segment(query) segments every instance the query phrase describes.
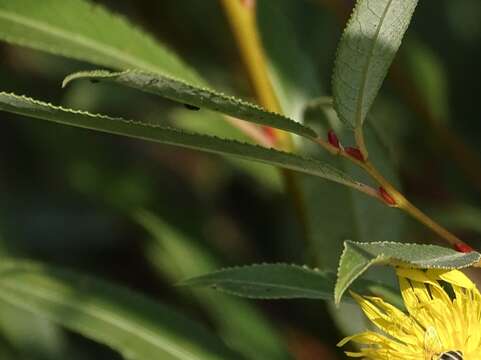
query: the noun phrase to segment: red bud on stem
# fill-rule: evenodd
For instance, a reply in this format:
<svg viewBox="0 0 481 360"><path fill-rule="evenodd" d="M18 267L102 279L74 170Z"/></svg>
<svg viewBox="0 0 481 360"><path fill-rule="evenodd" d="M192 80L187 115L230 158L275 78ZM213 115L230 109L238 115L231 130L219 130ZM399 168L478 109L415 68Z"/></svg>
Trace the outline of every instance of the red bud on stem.
<svg viewBox="0 0 481 360"><path fill-rule="evenodd" d="M345 147L345 152L350 156L355 159L361 162L364 162L365 160L363 155L359 149L357 148L351 147L347 147L346 149Z"/></svg>
<svg viewBox="0 0 481 360"><path fill-rule="evenodd" d="M333 130L329 130L328 135L328 140L329 144L333 146L338 149L340 149L340 142L337 136Z"/></svg>
<svg viewBox="0 0 481 360"><path fill-rule="evenodd" d="M469 253L474 251L474 249L470 246L464 243L456 243L454 246L455 250L462 253Z"/></svg>
<svg viewBox="0 0 481 360"><path fill-rule="evenodd" d="M392 206L396 205L396 201L395 200L384 188L385 187L380 187L379 189L379 193L380 195L387 204Z"/></svg>

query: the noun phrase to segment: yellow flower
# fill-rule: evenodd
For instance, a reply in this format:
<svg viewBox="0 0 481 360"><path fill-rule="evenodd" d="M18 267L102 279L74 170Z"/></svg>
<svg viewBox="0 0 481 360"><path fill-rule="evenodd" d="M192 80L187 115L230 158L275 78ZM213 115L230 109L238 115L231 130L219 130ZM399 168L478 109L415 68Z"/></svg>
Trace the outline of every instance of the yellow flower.
<svg viewBox="0 0 481 360"><path fill-rule="evenodd" d="M481 360L481 295L475 285L462 272L455 270L419 270L399 268L397 273L407 314L377 297L362 297L356 294L351 293L368 318L381 332L367 331L343 339L337 346L342 346L351 341L361 345L359 352L346 352L347 356L375 360Z"/></svg>

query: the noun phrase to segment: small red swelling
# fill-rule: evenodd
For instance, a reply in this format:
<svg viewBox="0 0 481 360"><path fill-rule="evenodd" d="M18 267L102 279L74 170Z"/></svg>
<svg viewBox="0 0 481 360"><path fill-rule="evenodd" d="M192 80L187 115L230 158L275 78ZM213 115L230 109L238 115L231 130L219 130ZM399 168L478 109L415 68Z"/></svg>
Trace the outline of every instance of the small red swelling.
<svg viewBox="0 0 481 360"><path fill-rule="evenodd" d="M380 195L387 204L392 205L396 205L396 202L394 198L382 187L379 188L379 193Z"/></svg>
<svg viewBox="0 0 481 360"><path fill-rule="evenodd" d="M338 149L340 149L340 144L339 140L337 136L333 130L330 130L328 133L328 140L329 144L333 146Z"/></svg>
<svg viewBox="0 0 481 360"><path fill-rule="evenodd" d="M350 156L355 159L361 162L364 162L365 160L363 155L359 149L357 148L351 147L347 147L346 149L345 147L345 152Z"/></svg>
<svg viewBox="0 0 481 360"><path fill-rule="evenodd" d="M465 253L469 253L474 251L474 249L468 245L464 243L456 243L454 246L455 250L459 252Z"/></svg>

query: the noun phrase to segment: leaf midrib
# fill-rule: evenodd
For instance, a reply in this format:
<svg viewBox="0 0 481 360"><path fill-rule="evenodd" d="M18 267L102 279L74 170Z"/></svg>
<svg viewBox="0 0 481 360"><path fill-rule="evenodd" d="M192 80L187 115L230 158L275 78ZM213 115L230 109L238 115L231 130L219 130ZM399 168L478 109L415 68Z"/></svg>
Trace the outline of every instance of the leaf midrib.
<svg viewBox="0 0 481 360"><path fill-rule="evenodd" d="M170 353L173 356L179 357L179 359L194 360L198 360L198 358L193 354L182 349L170 346L168 342L160 341L159 337L155 335L155 333L141 326L140 327L127 322L121 318L110 312L90 303L88 308L83 309L80 311L87 315L118 327L126 332L145 340L163 351ZM24 289L13 286L4 285L2 286L8 289L13 289L25 295L32 294L40 298L51 302L60 306L65 306L73 309L79 312L78 308L60 300L54 295L50 295L56 291L41 291L32 289L25 291ZM29 304L24 302L25 306L31 308Z"/></svg>
<svg viewBox="0 0 481 360"><path fill-rule="evenodd" d="M268 282L254 282L242 280L224 280L220 281L211 282L209 286L214 286L217 284L233 284L237 285L240 284L244 284L257 287L268 287L281 290L286 289L292 291L301 291L305 293L316 294L325 294L318 290L310 290L306 288L284 285L273 284Z"/></svg>
<svg viewBox="0 0 481 360"><path fill-rule="evenodd" d="M122 52L106 44L100 43L86 37L60 29L56 27L15 14L4 10L0 10L0 18L28 27L41 31L45 33L65 39L86 47L90 49L129 64L134 67L155 72L161 71L161 69L156 66L128 54Z"/></svg>
<svg viewBox="0 0 481 360"><path fill-rule="evenodd" d="M368 56L363 72L362 84L361 84L356 117L356 128L362 127L363 120L362 115L362 111L364 103L365 93L369 71L370 71L371 61L374 55L374 51L376 47L381 31L383 25L388 12L393 0L389 0L389 1L380 19L378 28L376 29L376 33L370 48L369 51Z"/></svg>

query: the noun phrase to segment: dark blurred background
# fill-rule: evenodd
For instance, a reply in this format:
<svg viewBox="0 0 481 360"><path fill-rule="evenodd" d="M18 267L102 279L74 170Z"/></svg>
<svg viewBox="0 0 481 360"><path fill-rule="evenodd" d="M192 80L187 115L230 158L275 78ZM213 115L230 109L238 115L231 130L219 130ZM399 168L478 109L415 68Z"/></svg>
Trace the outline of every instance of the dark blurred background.
<svg viewBox="0 0 481 360"><path fill-rule="evenodd" d="M216 256L223 265L245 264L257 262L302 262L304 244L289 200L275 171L253 176L243 167L215 156L40 122L1 113L0 135L0 250L8 253L41 260L94 274L141 291L163 302L174 304L188 314L209 324L209 318L189 296L179 296L170 278L157 268L149 255L148 240L151 236L137 220L139 211L146 210L187 235ZM474 157L479 157L481 72L481 2L477 0L421 1L391 77L373 111L386 124L382 130L391 138L405 191L417 203L472 245L478 247L481 228L479 163L466 161L473 168L471 175L453 157L451 133L469 148ZM97 1L125 16L169 46L215 87L225 92L252 99L250 87L232 36L219 4L216 0L116 1ZM0 44L0 78L2 89L70 107L164 124L186 121L196 115L181 106L140 93L104 84L76 83L64 90L59 85L66 74L92 66L26 49ZM301 49L315 66L318 82L328 96L335 51L341 32L344 11L351 2L339 0L272 0L290 21ZM334 344L342 335L340 331L332 331L333 321L325 306L316 302L282 301L274 303L256 303L280 330L297 359L342 358ZM21 342L21 359L116 359L121 358L103 347L24 314L2 310L0 328L10 342ZM405 233L409 241L435 241L432 234L409 222ZM415 105L419 99L425 108Z"/></svg>

